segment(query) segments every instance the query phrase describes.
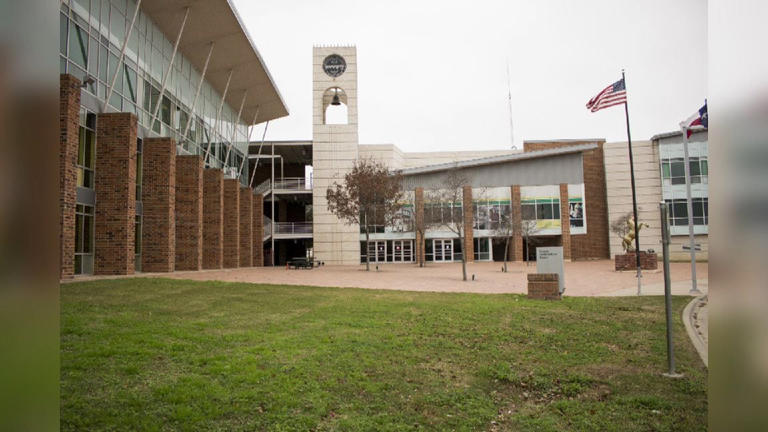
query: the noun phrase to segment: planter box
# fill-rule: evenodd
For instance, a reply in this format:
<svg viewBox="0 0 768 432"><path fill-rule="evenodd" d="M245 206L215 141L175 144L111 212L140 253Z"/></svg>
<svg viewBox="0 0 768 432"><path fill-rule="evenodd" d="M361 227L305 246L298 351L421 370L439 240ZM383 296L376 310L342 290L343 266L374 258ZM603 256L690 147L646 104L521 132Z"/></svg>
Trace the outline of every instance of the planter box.
<svg viewBox="0 0 768 432"><path fill-rule="evenodd" d="M621 255L615 255L615 271L636 270L636 257L635 252L629 252ZM656 253L650 253L642 251L640 253L640 264L642 270L655 270L659 267Z"/></svg>

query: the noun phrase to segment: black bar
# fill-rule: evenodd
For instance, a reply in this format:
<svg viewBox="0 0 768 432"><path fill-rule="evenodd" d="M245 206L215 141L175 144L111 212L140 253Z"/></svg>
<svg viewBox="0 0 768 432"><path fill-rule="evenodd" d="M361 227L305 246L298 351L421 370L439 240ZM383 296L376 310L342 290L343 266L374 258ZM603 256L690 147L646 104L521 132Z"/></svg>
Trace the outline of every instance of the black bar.
<svg viewBox="0 0 768 432"><path fill-rule="evenodd" d="M639 240L639 223L637 206L635 180L633 160L633 155L628 110L628 103L625 99L625 111L627 131L631 179L633 210L635 237L636 259L636 268L639 276L641 270ZM624 84L625 92L627 91L624 71L622 69L622 80Z"/></svg>

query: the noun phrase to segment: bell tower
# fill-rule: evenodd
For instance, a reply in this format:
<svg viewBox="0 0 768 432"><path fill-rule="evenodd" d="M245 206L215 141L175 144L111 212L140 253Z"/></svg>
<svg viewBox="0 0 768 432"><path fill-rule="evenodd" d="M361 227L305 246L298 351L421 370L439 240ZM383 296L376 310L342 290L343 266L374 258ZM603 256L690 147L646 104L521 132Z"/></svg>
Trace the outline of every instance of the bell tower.
<svg viewBox="0 0 768 432"><path fill-rule="evenodd" d="M326 189L335 182L342 183L345 174L351 170L358 156L357 74L356 51L355 46L314 46L313 51L313 245L315 258L332 265L357 265L360 261L359 225L347 225L327 210Z"/></svg>

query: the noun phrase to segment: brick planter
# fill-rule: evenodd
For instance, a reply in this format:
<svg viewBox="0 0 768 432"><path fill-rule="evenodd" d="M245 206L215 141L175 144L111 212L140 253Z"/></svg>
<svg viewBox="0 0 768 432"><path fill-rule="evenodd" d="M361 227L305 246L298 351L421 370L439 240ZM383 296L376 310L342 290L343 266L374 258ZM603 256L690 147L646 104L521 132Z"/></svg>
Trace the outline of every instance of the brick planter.
<svg viewBox="0 0 768 432"><path fill-rule="evenodd" d="M528 284L527 285L527 293L529 299L560 300L561 296L559 289L558 274L554 273L532 273L527 275Z"/></svg>
<svg viewBox="0 0 768 432"><path fill-rule="evenodd" d="M635 252L630 252L620 255L615 255L615 271L636 270L636 259ZM656 253L650 253L642 251L640 253L640 264L642 270L656 270L658 266L657 257Z"/></svg>

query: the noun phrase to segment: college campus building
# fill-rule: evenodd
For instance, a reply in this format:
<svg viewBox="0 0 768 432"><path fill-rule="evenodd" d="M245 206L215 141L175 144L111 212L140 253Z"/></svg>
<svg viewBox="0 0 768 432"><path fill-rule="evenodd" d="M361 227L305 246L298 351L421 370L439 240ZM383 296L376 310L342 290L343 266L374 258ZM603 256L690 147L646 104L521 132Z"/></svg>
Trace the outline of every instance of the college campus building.
<svg viewBox="0 0 768 432"><path fill-rule="evenodd" d="M411 263L421 258L434 262L501 260L505 243L497 231L503 215L532 223L530 246L516 233L507 252L511 261L535 256L535 246L563 246L565 259L606 259L621 251L608 226L631 207L625 143L606 143L601 139L526 141L522 150L405 153L393 144L360 145L358 138L357 65L356 47L323 46L313 47L313 137L304 141L249 141L249 127L288 115L287 109L263 61L229 1L169 2L157 0L62 0L60 20L60 246L62 279L81 274L103 275L281 265L293 258L311 256L330 265L354 265L362 262ZM361 157L377 160L403 175L406 195L402 217L394 226L370 226L371 240L366 251L361 226L344 224L327 210L326 189L344 176ZM642 221L651 227L641 232L642 249L659 249L658 201L663 198L672 203L673 234L687 235L685 205L680 206L680 135L666 133L635 145ZM458 217L456 207L430 201L430 191L440 188L448 172L458 172L468 180L463 186L464 249L456 235L437 223L421 234L415 221L425 218L446 222ZM695 222L700 244L706 249L707 198L706 132L691 137Z"/></svg>
<svg viewBox="0 0 768 432"><path fill-rule="evenodd" d="M156 0L62 0L60 11L60 238L61 278L67 278L77 274L131 274L137 271L165 271L262 265L261 201L247 185L248 126L288 115L287 109L265 65L229 1L171 2Z"/></svg>

